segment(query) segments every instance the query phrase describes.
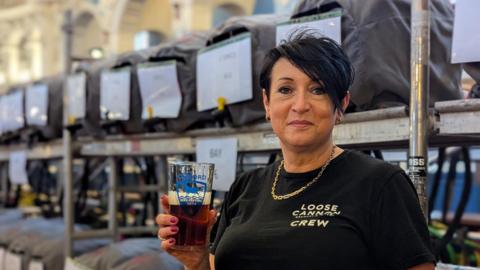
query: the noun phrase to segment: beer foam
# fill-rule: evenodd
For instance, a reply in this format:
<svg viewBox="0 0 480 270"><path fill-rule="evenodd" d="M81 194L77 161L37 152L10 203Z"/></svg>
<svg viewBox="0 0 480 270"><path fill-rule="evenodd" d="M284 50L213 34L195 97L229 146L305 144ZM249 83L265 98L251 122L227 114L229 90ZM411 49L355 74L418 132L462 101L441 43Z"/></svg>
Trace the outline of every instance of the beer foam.
<svg viewBox="0 0 480 270"><path fill-rule="evenodd" d="M173 191L169 191L168 196L170 205L180 205L180 203L177 196L177 192ZM204 193L204 198L203 205L210 205L211 199L211 192L210 192L199 192L195 194L199 194L200 196ZM188 195L188 193L184 192L179 192L179 195L182 197L187 197Z"/></svg>

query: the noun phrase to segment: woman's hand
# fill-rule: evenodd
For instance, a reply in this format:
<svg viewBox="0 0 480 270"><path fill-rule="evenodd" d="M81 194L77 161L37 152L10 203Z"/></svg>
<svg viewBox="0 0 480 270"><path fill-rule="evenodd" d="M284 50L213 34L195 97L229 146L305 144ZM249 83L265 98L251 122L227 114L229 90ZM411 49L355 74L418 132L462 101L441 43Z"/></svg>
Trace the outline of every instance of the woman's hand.
<svg viewBox="0 0 480 270"><path fill-rule="evenodd" d="M162 207L164 210L164 214L159 214L156 218L156 222L160 227L158 231L158 237L161 241L161 247L167 252L185 265L187 269L191 270L202 269L210 269L209 264L209 252L207 246L200 246L190 250L183 250L171 249L175 244L175 240L173 236L178 233L179 229L176 225L178 222L178 218L169 214L169 204L167 195L163 195L161 198ZM209 222L207 235L209 236L212 227L216 220L216 210L209 210Z"/></svg>

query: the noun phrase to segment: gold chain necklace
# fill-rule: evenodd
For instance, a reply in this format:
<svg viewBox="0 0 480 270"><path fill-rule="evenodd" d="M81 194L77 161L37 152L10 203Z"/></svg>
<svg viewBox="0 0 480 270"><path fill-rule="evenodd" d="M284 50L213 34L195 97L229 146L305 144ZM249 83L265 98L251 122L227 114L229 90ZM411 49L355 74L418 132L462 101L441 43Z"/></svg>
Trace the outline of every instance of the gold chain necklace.
<svg viewBox="0 0 480 270"><path fill-rule="evenodd" d="M304 186L297 190L287 194L283 195L279 195L275 194L276 187L278 182L281 169L284 165L284 160L282 160L279 166L278 166L274 180L271 191L271 194L274 200L283 200L295 196L299 194L312 185L321 177L324 171L329 164L333 159L335 151L335 146L333 146L331 154L329 159L322 167L320 171L316 177L314 178Z"/></svg>

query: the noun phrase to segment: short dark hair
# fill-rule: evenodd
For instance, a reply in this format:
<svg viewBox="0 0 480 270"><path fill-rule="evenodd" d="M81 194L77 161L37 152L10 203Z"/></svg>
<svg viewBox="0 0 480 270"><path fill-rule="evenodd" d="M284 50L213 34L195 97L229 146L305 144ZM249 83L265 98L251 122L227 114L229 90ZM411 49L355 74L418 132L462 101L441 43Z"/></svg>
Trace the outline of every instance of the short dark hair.
<svg viewBox="0 0 480 270"><path fill-rule="evenodd" d="M287 41L283 41L280 45L270 50L266 55L260 76L260 85L266 92L269 98L271 82L271 73L274 65L280 58L285 57L288 61L301 70L314 81L324 86L326 92L334 103L335 108L342 110L341 103L354 80L354 70L347 56L339 45L332 39L325 37L317 37L304 30L292 34Z"/></svg>

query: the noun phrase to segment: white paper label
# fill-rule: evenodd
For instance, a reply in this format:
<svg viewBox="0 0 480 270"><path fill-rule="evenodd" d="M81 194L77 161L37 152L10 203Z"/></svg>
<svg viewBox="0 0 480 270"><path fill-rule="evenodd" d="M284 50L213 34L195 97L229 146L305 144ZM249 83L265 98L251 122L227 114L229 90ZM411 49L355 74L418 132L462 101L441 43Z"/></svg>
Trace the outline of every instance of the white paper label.
<svg viewBox="0 0 480 270"><path fill-rule="evenodd" d="M64 270L86 270L89 268L85 267L84 267L71 258L66 258L65 263Z"/></svg>
<svg viewBox="0 0 480 270"><path fill-rule="evenodd" d="M167 62L146 67L138 67L138 77L143 107L142 119L163 118L177 118L180 111L182 101L182 97L177 74L176 61L167 61Z"/></svg>
<svg viewBox="0 0 480 270"><path fill-rule="evenodd" d="M21 270L22 259L19 255L8 252L7 252L5 256L4 266L4 270Z"/></svg>
<svg viewBox="0 0 480 270"><path fill-rule="evenodd" d="M131 80L130 68L125 68L118 70L103 71L101 75L100 104L101 119L106 120L121 120L125 121L129 119L130 113L130 78Z"/></svg>
<svg viewBox="0 0 480 270"><path fill-rule="evenodd" d="M5 249L4 248L0 248L0 269L4 269L5 251Z"/></svg>
<svg viewBox="0 0 480 270"><path fill-rule="evenodd" d="M478 31L479 24L478 20L480 11L480 1L476 0L457 0L455 6L455 14L453 35L452 54L452 63L476 62L480 60L480 31Z"/></svg>
<svg viewBox="0 0 480 270"><path fill-rule="evenodd" d="M4 106L4 131L14 131L23 127L24 127L24 116L23 107L24 109L23 100L23 92L19 91L5 96L3 102Z"/></svg>
<svg viewBox="0 0 480 270"><path fill-rule="evenodd" d="M435 267L436 270L477 270L480 268L474 267L462 266L449 264L437 263Z"/></svg>
<svg viewBox="0 0 480 270"><path fill-rule="evenodd" d="M207 138L197 139L196 144L196 152L197 162L215 163L215 172L213 182L213 190L228 191L236 176L237 158L237 138L229 138Z"/></svg>
<svg viewBox="0 0 480 270"><path fill-rule="evenodd" d="M314 15L302 18L291 20L287 22L279 24L276 29L276 44L278 45L284 40L288 40L291 34L304 29L317 36L323 36L331 38L339 44L341 44L341 16L337 11L338 15L336 16L329 16L326 14L322 14Z"/></svg>
<svg viewBox="0 0 480 270"><path fill-rule="evenodd" d="M15 151L17 152L12 152L10 153L9 164L9 177L11 182L15 184L24 184L28 183L28 178L26 169L27 161L27 155L26 151Z"/></svg>
<svg viewBox="0 0 480 270"><path fill-rule="evenodd" d="M85 118L86 114L86 73L79 73L69 76L67 80L67 91L68 113L68 118L81 119Z"/></svg>
<svg viewBox="0 0 480 270"><path fill-rule="evenodd" d="M48 86L44 84L39 84L37 85L33 85L27 88L26 93L26 101L25 99L26 107L26 118L27 124L32 125L44 126L47 125L48 103Z"/></svg>
<svg viewBox="0 0 480 270"><path fill-rule="evenodd" d="M252 56L251 33L246 33L211 46L200 51L197 58L197 107L198 111L204 111L218 107L218 98L223 97L227 104L231 104L252 99L253 95L252 90Z"/></svg>
<svg viewBox="0 0 480 270"><path fill-rule="evenodd" d="M28 270L44 270L44 266L42 262L40 261L39 261L34 260L30 262Z"/></svg>

